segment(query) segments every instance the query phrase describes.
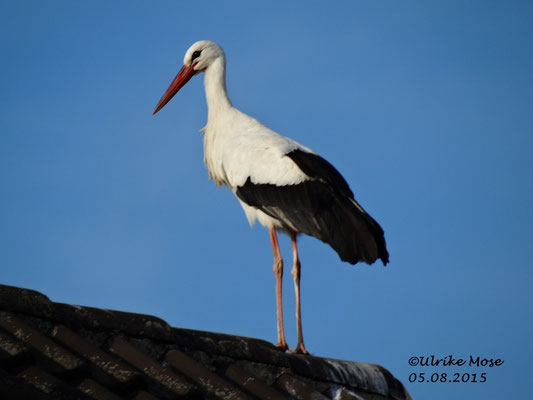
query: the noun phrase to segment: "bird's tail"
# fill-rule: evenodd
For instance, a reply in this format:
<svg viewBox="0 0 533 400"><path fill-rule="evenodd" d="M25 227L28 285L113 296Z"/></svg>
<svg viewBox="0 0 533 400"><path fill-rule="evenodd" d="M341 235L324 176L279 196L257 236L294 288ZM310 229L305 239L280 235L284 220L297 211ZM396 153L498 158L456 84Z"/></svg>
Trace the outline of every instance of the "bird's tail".
<svg viewBox="0 0 533 400"><path fill-rule="evenodd" d="M374 263L377 259L381 259L384 266L389 262L389 255L387 250L383 231L380 226L354 199L342 196L335 196L339 207L333 207L337 214L334 219L337 225L328 231L332 234L323 240L332 246L342 260L354 264L361 261L370 264Z"/></svg>

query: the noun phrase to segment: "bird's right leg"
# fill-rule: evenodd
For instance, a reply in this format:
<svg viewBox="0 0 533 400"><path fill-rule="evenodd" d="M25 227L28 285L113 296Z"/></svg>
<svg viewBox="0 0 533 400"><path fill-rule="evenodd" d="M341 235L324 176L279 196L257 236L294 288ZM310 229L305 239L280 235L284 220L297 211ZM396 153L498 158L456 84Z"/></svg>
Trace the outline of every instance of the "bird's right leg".
<svg viewBox="0 0 533 400"><path fill-rule="evenodd" d="M284 334L283 322L282 299L282 286L283 266L283 262L279 248L276 231L274 227L268 228L269 236L272 248L273 258L273 271L275 276L276 286L276 304L277 326L277 342L276 346L279 350L286 351L288 348Z"/></svg>
<svg viewBox="0 0 533 400"><path fill-rule="evenodd" d="M301 316L300 289L300 275L301 265L299 260L297 248L296 233L294 232L290 232L291 244L293 255L293 267L291 271L294 280L295 302L296 313L297 335L297 345L295 349L290 351L295 353L308 355L309 354L306 349L304 343L303 338Z"/></svg>

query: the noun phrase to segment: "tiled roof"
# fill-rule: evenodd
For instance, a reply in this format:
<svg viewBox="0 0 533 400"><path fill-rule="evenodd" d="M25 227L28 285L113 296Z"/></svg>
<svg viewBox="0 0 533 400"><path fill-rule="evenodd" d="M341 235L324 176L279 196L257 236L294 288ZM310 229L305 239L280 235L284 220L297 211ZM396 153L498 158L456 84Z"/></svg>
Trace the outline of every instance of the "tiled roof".
<svg viewBox="0 0 533 400"><path fill-rule="evenodd" d="M360 400L410 399L402 384L383 368L377 365L290 354L277 351L271 343L256 339L170 327L165 321L153 316L77 306L53 302L39 292L8 286L0 285L0 399L95 399L99 400L124 399L146 400L165 399L317 399Z"/></svg>

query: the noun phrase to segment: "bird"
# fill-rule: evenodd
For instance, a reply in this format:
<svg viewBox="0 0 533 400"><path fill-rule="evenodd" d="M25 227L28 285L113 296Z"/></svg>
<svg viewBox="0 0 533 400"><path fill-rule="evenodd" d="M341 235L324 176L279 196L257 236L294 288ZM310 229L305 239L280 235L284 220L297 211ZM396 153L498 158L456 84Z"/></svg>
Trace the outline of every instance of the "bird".
<svg viewBox="0 0 533 400"><path fill-rule="evenodd" d="M153 115L160 111L193 76L203 72L208 116L203 132L204 158L209 177L218 187L225 185L236 197L252 227L256 221L267 228L273 255L273 270L275 277L277 335L276 349L299 354L309 354L304 344L301 317L300 288L301 267L297 245L297 236L301 234L312 236L329 245L336 251L341 260L353 264L360 262L371 264L380 259L384 266L390 261L382 227L362 207L356 200L347 182L334 166L309 148L275 132L252 117L240 111L231 104L226 87L226 62L225 53L219 45L211 41L203 40L195 43L186 51L181 68L154 108ZM277 232L285 233L290 237L293 262L291 272L294 283L297 343L294 349L287 345L283 325L282 292L283 261L279 247Z"/></svg>

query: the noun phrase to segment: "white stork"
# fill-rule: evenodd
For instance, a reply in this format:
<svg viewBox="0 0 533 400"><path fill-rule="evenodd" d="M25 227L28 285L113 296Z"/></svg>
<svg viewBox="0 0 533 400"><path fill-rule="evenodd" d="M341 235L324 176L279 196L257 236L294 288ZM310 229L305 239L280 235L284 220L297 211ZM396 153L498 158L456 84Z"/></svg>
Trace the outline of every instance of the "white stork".
<svg viewBox="0 0 533 400"><path fill-rule="evenodd" d="M225 82L225 55L220 46L210 41L197 41L186 51L182 67L154 109L153 114L157 113L195 74L203 72L208 112L207 124L204 129L204 160L211 178L219 186L225 184L236 196L252 226L256 220L268 229L274 259L273 268L276 282L277 348L307 355L303 340L300 301L300 263L298 258L296 236L301 233L313 236L330 245L338 254L341 260L354 264L361 261L371 264L379 258L386 265L389 257L386 247L383 231L377 222L356 202L347 182L331 164L308 148L271 130L253 118L241 112L233 106L228 97ZM287 345L284 335L282 311L282 285L283 263L277 240L277 229L290 235L293 257L292 275L294 280L297 332L297 347L292 351Z"/></svg>

